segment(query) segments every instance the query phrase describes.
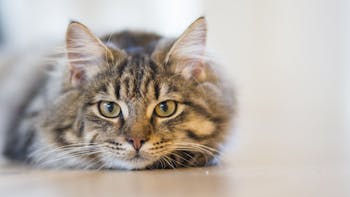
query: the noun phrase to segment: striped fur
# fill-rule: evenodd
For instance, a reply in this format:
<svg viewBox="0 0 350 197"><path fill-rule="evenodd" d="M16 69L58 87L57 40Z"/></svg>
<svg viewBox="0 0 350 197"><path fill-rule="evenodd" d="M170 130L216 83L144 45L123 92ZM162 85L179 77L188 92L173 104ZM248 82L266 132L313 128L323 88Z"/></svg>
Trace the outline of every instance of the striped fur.
<svg viewBox="0 0 350 197"><path fill-rule="evenodd" d="M26 107L16 128L12 128L8 135L10 140L6 147L5 154L10 158L29 162L39 167L60 168L113 169L146 169L203 166L213 164L219 154L221 144L225 142L234 110L231 91L224 88L223 83L214 70L216 65L206 57L205 49L206 23L204 18L199 18L176 40L164 38L154 34L138 32L121 32L98 39L84 26L76 22L71 23L67 33L67 56L63 58L68 66L57 64L59 75L46 78L46 85L37 91L31 102ZM121 107L121 114L116 118L107 118L101 115L97 105L102 101L116 102ZM178 105L175 114L169 117L161 118L155 115L154 110L157 104L167 100L176 101ZM145 138L144 143L138 151L127 141L131 138ZM75 32L73 37L69 32Z"/></svg>

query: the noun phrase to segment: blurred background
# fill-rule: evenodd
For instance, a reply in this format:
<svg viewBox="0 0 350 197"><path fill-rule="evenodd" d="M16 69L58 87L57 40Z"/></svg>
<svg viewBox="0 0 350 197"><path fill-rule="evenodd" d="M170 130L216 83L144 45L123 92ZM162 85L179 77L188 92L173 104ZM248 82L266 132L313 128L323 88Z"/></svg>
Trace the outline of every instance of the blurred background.
<svg viewBox="0 0 350 197"><path fill-rule="evenodd" d="M222 63L222 69L235 84L239 105L239 109L233 151L226 156L238 165L318 165L349 166L350 160L350 2L345 0L225 0L218 1L202 0L178 0L174 1L154 0L145 1L99 0L64 0L56 1L34 0L30 1L20 0L0 0L0 48L3 55L8 51L34 51L40 46L63 42L67 24L71 19L81 21L99 35L127 28L141 30L154 31L167 36L177 36L195 19L203 14L207 17L209 26L209 40L208 47Z"/></svg>

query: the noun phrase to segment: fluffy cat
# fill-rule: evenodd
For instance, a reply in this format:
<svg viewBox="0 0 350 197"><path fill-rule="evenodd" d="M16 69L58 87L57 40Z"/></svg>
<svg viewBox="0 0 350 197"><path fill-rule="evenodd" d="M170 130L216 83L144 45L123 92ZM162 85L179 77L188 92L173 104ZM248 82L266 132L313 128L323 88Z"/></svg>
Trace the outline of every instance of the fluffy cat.
<svg viewBox="0 0 350 197"><path fill-rule="evenodd" d="M42 86L31 93L31 99L22 106L15 124L7 133L6 145L4 153L9 159L27 162L39 167L50 168L120 169L147 169L204 166L214 164L221 145L227 138L230 124L234 111L234 104L230 88L225 88L224 83L215 70L217 65L206 55L206 41L207 27L205 18L201 17L191 24L179 38L175 39L164 38L155 34L140 32L120 32L99 39L86 27L78 22L70 22L66 35L66 51L63 57L57 57L56 75L47 75L37 82Z"/></svg>

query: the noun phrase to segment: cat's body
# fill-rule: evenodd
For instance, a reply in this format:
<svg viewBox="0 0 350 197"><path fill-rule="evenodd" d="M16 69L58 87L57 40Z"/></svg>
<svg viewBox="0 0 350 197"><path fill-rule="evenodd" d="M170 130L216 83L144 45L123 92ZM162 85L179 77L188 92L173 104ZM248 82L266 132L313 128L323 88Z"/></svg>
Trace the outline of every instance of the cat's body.
<svg viewBox="0 0 350 197"><path fill-rule="evenodd" d="M71 23L67 32L67 53L61 57L57 57L56 74L48 76L42 73L36 83L40 86L35 86L30 95L31 99L17 110L18 116L7 133L7 141L4 152L7 157L16 160L29 162L40 167L51 167L58 168L67 167L100 169L104 168L123 169L168 168L210 165L218 153L220 144L225 141L234 109L230 90L225 88L212 67L216 66L205 56L205 38L206 26L204 18L200 18L188 28L178 40L167 39L155 34L136 32L121 32L98 39L84 26L76 22Z"/></svg>

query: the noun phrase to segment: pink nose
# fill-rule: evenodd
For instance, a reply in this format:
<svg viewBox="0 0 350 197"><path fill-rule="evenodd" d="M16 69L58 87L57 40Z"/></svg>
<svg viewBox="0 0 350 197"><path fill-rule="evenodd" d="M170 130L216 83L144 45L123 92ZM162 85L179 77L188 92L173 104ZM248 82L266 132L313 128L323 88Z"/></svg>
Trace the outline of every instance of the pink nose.
<svg viewBox="0 0 350 197"><path fill-rule="evenodd" d="M146 139L142 138L134 137L130 137L132 138L126 138L126 141L131 144L132 144L136 151L138 151L141 147L146 141Z"/></svg>

